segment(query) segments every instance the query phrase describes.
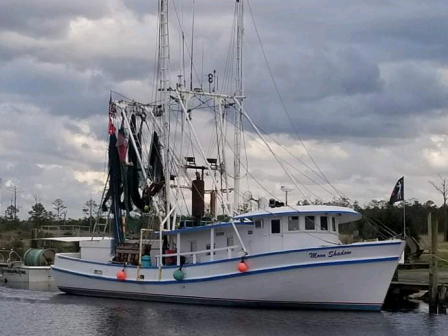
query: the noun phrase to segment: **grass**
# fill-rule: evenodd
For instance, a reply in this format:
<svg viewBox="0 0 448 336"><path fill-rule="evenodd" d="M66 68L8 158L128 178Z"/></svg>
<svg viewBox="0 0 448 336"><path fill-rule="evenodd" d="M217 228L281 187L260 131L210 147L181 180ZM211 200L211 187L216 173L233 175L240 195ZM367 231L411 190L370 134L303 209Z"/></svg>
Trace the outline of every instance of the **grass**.
<svg viewBox="0 0 448 336"><path fill-rule="evenodd" d="M448 268L448 242L444 242L444 235L439 233L438 238L438 242L437 251L436 255L441 259L437 260L439 261L439 267L441 267ZM420 239L421 249L422 247L425 251L420 258L421 261L429 262L430 261L430 257L429 250L431 245L429 236L427 235L422 235Z"/></svg>

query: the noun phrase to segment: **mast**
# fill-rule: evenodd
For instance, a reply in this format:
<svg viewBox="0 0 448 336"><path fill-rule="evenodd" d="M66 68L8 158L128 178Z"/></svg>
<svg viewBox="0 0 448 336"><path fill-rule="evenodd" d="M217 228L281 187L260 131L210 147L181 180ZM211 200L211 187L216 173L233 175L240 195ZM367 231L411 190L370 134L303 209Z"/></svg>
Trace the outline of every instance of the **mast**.
<svg viewBox="0 0 448 336"><path fill-rule="evenodd" d="M168 24L168 0L160 0L160 65L159 69L160 73L160 85L159 89L161 93L161 103L163 107L163 129L164 161L165 173L164 171L165 179L165 216L168 216L166 223L167 228L170 229L170 219L168 215L170 212L170 165L169 158L170 154L169 145L169 133L170 129L169 125L170 117L169 94L168 90L170 86L169 78L170 66L170 58Z"/></svg>
<svg viewBox="0 0 448 336"><path fill-rule="evenodd" d="M237 16L237 40L236 71L236 96L242 107L243 101L243 75L242 71L243 65L243 37L244 33L243 18L243 12L244 8L243 4L243 0L236 0ZM238 106L235 111L235 124L234 145L235 149L234 166L234 212L238 212L239 203L240 181L240 171L241 139L242 117L242 111L240 106Z"/></svg>

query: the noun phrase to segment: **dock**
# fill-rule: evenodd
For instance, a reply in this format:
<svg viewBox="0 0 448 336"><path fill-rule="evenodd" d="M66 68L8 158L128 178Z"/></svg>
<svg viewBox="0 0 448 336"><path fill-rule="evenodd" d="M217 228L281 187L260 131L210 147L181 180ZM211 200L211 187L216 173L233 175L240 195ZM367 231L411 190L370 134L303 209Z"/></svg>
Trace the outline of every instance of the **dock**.
<svg viewBox="0 0 448 336"><path fill-rule="evenodd" d="M429 281L429 268L423 266L423 264L416 267L412 267L408 265L400 265L391 283L386 299L386 301L391 300L406 300L411 296L417 299L420 299L424 301L428 301ZM444 267L440 267L437 269L438 273L438 286L440 290L444 287L448 287L448 268Z"/></svg>

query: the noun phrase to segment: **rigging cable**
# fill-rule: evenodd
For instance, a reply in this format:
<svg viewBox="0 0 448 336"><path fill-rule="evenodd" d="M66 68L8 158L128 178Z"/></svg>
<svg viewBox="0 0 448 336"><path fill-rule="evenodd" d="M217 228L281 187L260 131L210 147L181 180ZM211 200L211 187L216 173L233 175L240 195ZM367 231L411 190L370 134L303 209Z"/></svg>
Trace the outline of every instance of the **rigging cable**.
<svg viewBox="0 0 448 336"><path fill-rule="evenodd" d="M331 183L325 175L318 166L299 134L297 128L296 128L288 110L278 87L269 64L259 33L257 25L253 14L251 5L249 0L247 0L248 5L252 20L260 47L269 73L274 86L284 111L287 116L290 123L295 133L303 147L313 163L316 167L320 173L322 178L334 189L334 191L342 197L345 197L342 192L341 192L335 187Z"/></svg>

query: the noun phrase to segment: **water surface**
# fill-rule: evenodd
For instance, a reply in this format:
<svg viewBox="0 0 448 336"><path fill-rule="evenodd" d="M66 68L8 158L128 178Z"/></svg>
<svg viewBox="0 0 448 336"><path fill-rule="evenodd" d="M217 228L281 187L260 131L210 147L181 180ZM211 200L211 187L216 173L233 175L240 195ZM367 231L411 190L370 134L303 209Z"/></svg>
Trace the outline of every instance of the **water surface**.
<svg viewBox="0 0 448 336"><path fill-rule="evenodd" d="M428 315L426 306L422 305L409 312L383 312L377 313L363 312L299 311L215 307L188 305L155 303L136 301L85 297L66 295L56 291L42 291L15 289L0 285L0 336L42 335L69 336L78 335L131 336L144 335L161 335L165 336L190 335L236 336L241 335L299 335L310 336L330 335L334 336L359 335L383 336L413 335L448 335L448 317L444 315Z"/></svg>

